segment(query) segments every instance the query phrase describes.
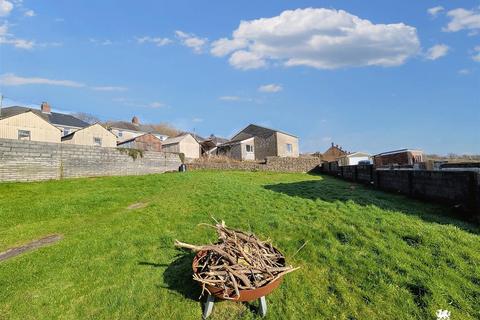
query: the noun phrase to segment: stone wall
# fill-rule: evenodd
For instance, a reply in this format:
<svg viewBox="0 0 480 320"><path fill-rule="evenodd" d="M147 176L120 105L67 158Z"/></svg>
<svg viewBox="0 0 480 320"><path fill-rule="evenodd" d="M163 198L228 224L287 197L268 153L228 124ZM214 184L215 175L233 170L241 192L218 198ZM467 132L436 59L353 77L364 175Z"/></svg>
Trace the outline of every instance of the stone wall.
<svg viewBox="0 0 480 320"><path fill-rule="evenodd" d="M162 173L168 171L176 171L181 163L178 154L170 153L145 151L142 158L139 153L136 160L133 154L129 155L127 150L122 151L116 148L107 148L27 141L0 139L0 181L29 181L81 177L127 175L137 175L157 173Z"/></svg>
<svg viewBox="0 0 480 320"><path fill-rule="evenodd" d="M294 158L271 157L267 157L265 161L261 162L245 161L220 161L204 159L188 164L188 170L230 170L253 171L264 171L287 172L310 172L318 170L321 163L321 159L316 157Z"/></svg>

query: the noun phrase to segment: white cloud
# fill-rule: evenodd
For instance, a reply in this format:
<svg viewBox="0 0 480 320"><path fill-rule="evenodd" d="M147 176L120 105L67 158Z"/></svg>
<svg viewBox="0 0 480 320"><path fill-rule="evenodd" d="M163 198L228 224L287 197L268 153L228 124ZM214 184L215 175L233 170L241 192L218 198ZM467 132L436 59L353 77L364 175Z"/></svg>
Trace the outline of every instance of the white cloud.
<svg viewBox="0 0 480 320"><path fill-rule="evenodd" d="M433 17L436 17L440 12L444 11L444 8L441 6L437 6L435 7L430 8L426 11Z"/></svg>
<svg viewBox="0 0 480 320"><path fill-rule="evenodd" d="M204 121L204 119L200 118L194 118L193 117L192 122L197 123L199 123Z"/></svg>
<svg viewBox="0 0 480 320"><path fill-rule="evenodd" d="M31 48L32 50L35 45L34 41L16 38L12 34L8 32L8 25L9 24L5 23L4 24L0 26L0 45L1 45L5 44L14 46L15 48L24 49L30 50Z"/></svg>
<svg viewBox="0 0 480 320"><path fill-rule="evenodd" d="M460 69L459 71L458 69L458 74L463 75L467 75L471 73L471 70L469 69Z"/></svg>
<svg viewBox="0 0 480 320"><path fill-rule="evenodd" d="M184 31L176 30L175 34L179 40L180 40L183 45L193 49L194 52L198 54L203 52L205 46L208 42L208 38L201 38L196 36L196 35L183 32Z"/></svg>
<svg viewBox="0 0 480 320"><path fill-rule="evenodd" d="M275 84L266 84L268 85L263 85L258 88L258 91L266 93L275 93L283 90L283 88L281 85Z"/></svg>
<svg viewBox="0 0 480 320"><path fill-rule="evenodd" d="M32 17L36 16L36 13L32 10L28 10L23 14L28 17Z"/></svg>
<svg viewBox="0 0 480 320"><path fill-rule="evenodd" d="M4 0L0 0L0 17L3 17L8 16L13 9L13 5L10 1Z"/></svg>
<svg viewBox="0 0 480 320"><path fill-rule="evenodd" d="M115 86L96 86L91 88L94 90L97 91L124 91L129 90L125 87Z"/></svg>
<svg viewBox="0 0 480 320"><path fill-rule="evenodd" d="M401 23L391 24L374 24L368 20L362 19L343 10L306 8L308 9L286 10L278 16L247 21L242 21L239 26L233 33L231 39L223 38L212 43L211 53L216 56L226 56L231 54L229 61L232 66L239 69L253 69L267 66L269 62L279 61L286 66L308 66L320 69L332 69L344 67L367 66L398 66L417 53L420 47L420 43L417 35L416 28Z"/></svg>
<svg viewBox="0 0 480 320"><path fill-rule="evenodd" d="M472 57L473 60L477 62L480 62L480 46L476 46L474 49L474 53L475 52L473 56Z"/></svg>
<svg viewBox="0 0 480 320"><path fill-rule="evenodd" d="M238 101L242 99L241 97L237 96L222 96L218 98L219 100L226 101Z"/></svg>
<svg viewBox="0 0 480 320"><path fill-rule="evenodd" d="M24 77L18 76L12 73L8 73L0 76L0 84L7 86L16 86L37 84L48 85L60 86L71 87L85 87L85 84L69 80L56 80L44 78L34 77Z"/></svg>
<svg viewBox="0 0 480 320"><path fill-rule="evenodd" d="M427 59L431 60L435 60L448 54L449 48L447 45L443 44L437 44L428 49L428 50L425 55Z"/></svg>
<svg viewBox="0 0 480 320"><path fill-rule="evenodd" d="M137 42L137 43L142 44L146 43L150 43L154 44L159 47L167 45L173 42L169 39L168 38L156 37L145 36L143 37L136 38Z"/></svg>
<svg viewBox="0 0 480 320"><path fill-rule="evenodd" d="M461 8L458 8L447 12L447 16L451 18L450 22L448 23L447 27L443 28L444 31L451 32L456 32L464 29L471 30L474 34L480 30L480 10L469 10Z"/></svg>
<svg viewBox="0 0 480 320"><path fill-rule="evenodd" d="M164 103L160 102L153 102L149 104L148 107L155 109L162 108L166 106Z"/></svg>

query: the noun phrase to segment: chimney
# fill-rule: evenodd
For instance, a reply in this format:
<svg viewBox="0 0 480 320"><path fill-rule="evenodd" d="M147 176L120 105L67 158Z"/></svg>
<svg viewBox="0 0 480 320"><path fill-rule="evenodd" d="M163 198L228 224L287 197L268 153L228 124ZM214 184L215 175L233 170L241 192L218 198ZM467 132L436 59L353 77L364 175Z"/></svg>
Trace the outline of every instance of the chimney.
<svg viewBox="0 0 480 320"><path fill-rule="evenodd" d="M140 124L139 120L137 116L134 116L131 121L133 123L131 124L138 125Z"/></svg>
<svg viewBox="0 0 480 320"><path fill-rule="evenodd" d="M332 141L331 146L332 147L334 147L334 143Z"/></svg>
<svg viewBox="0 0 480 320"><path fill-rule="evenodd" d="M46 102L42 102L41 107L42 114L43 113L51 113L51 109L50 105Z"/></svg>

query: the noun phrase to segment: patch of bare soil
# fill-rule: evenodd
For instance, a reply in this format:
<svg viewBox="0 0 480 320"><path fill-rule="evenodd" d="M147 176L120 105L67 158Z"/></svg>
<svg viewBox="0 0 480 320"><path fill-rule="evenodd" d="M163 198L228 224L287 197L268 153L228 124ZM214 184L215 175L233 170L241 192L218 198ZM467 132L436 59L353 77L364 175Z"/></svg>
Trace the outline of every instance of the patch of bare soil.
<svg viewBox="0 0 480 320"><path fill-rule="evenodd" d="M63 239L63 235L55 234L57 235L51 235L28 243L22 246L9 249L6 251L0 253L0 262L14 257L21 254L25 252L31 251L48 245L56 242Z"/></svg>
<svg viewBox="0 0 480 320"><path fill-rule="evenodd" d="M129 210L132 210L144 208L149 204L147 203L139 202L137 203L132 204L126 208Z"/></svg>

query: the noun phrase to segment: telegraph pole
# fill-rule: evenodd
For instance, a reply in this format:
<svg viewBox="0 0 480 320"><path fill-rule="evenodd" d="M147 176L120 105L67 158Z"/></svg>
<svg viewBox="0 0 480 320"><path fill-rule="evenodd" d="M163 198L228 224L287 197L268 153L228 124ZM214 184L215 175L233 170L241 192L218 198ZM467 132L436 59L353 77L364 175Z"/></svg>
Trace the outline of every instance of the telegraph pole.
<svg viewBox="0 0 480 320"><path fill-rule="evenodd" d="M0 94L0 117L1 117L3 102L3 98L4 98L3 94Z"/></svg>

